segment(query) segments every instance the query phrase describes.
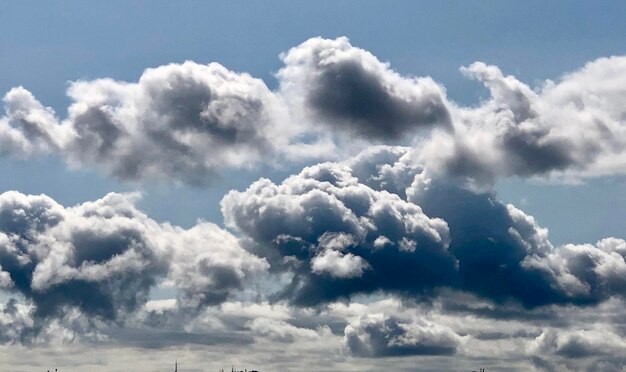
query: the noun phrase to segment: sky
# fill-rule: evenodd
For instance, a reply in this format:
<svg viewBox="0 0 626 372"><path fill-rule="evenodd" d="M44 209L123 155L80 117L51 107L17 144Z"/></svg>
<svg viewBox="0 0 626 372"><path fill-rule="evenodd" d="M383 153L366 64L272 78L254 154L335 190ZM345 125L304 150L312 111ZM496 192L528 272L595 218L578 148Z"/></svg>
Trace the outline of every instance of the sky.
<svg viewBox="0 0 626 372"><path fill-rule="evenodd" d="M626 280L625 210L626 206L626 64L622 2L460 1L442 2L306 1L202 1L0 2L0 87L4 106L0 118L0 278L0 370L170 370L177 358L182 370L216 370L233 365L264 370L375 370L390 365L399 370L502 370L622 370L626 364L623 309Z"/></svg>

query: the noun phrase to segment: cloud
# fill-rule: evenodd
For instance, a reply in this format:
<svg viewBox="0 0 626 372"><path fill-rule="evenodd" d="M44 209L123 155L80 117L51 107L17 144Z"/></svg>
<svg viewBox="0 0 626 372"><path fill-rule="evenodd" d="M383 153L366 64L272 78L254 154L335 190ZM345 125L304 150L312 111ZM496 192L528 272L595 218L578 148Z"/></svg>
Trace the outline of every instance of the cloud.
<svg viewBox="0 0 626 372"><path fill-rule="evenodd" d="M216 63L204 65L188 61L181 64L173 64L146 69L137 82L123 82L106 78L88 81L76 81L71 83L67 93L72 102L68 109L68 117L63 120L57 119L52 109L43 107L30 92L21 87L12 89L4 97L6 115L0 119L0 142L5 154L21 157L50 153L60 155L72 167L100 167L109 174L122 180L167 179L194 185L208 184L222 169L249 167L263 156L267 160L288 148L291 130L285 124L279 98L269 90L263 82L247 74L230 71Z"/></svg>
<svg viewBox="0 0 626 372"><path fill-rule="evenodd" d="M261 318L255 318L249 322L250 330L263 336L279 342L294 342L295 338L316 339L320 338L320 334L314 330L300 328L281 320L277 320Z"/></svg>
<svg viewBox="0 0 626 372"><path fill-rule="evenodd" d="M367 269L369 266L365 260L359 256L356 256L350 253L344 254L335 250L327 250L319 255L314 257L311 262L312 271L317 274L327 273L334 277L343 278L359 277L363 275L363 271Z"/></svg>
<svg viewBox="0 0 626 372"><path fill-rule="evenodd" d="M450 330L436 324L428 322L405 323L393 318L379 318L369 317L347 327L345 333L345 343L350 353L363 357L378 357L420 355L451 355L455 353L461 338Z"/></svg>
<svg viewBox="0 0 626 372"><path fill-rule="evenodd" d="M595 304L616 295L624 296L624 283L621 278L626 268L624 257L626 244L622 239L610 238L602 240L595 245L587 244L581 245L567 244L555 247L549 240L548 230L539 226L536 220L511 204L506 205L498 201L494 192L479 192L470 190L448 180L423 178L426 174L419 174L407 190L408 200L421 206L428 216L441 218L447 222L450 232L450 243L449 250L459 262L459 273L461 277L461 288L497 300L514 299L529 307L551 304Z"/></svg>
<svg viewBox="0 0 626 372"><path fill-rule="evenodd" d="M536 254L526 257L522 265L528 268L536 269L547 273L553 278L555 286L565 293L568 297L582 301L598 302L606 299L615 294L623 295L626 288L624 277L626 273L626 240L614 238L606 238L594 244L567 244L543 254Z"/></svg>
<svg viewBox="0 0 626 372"><path fill-rule="evenodd" d="M421 206L427 215L444 219L448 224L451 236L449 251L458 261L459 286L465 290L496 300L516 299L527 306L534 306L563 301L562 294L552 288L550 278L534 270L527 270L521 263L529 255L548 249L553 249L547 238L547 233L539 228L530 217L517 209L509 207L498 201L492 192L476 192L443 180L423 179L418 176L415 183L408 189L409 200Z"/></svg>
<svg viewBox="0 0 626 372"><path fill-rule="evenodd" d="M223 166L240 167L263 154L269 154L277 143L272 142L273 121L271 107L276 104L272 94L261 80L230 71L218 64L201 65L189 61L146 70L136 83L119 82L108 79L74 82L67 92L74 103L69 108L68 125L75 136L64 146L69 163L73 165L103 165L109 173L122 179L162 178L173 177L192 184L203 184Z"/></svg>
<svg viewBox="0 0 626 372"><path fill-rule="evenodd" d="M3 278L9 277L9 291L24 298L32 307L33 327L37 327L52 319L62 319L75 310L91 319L121 322L147 302L152 289L165 279L176 289L179 307L186 308L219 304L233 293L242 289L244 283L262 274L267 268L266 261L248 253L239 246L236 238L213 224L201 223L187 230L167 224L159 224L135 208L133 202L137 195L108 194L102 199L66 208L44 195L26 195L16 192L7 192L0 195L0 264L3 269Z"/></svg>
<svg viewBox="0 0 626 372"><path fill-rule="evenodd" d="M592 244L552 245L547 229L524 211L500 201L490 187L500 176L549 177L565 179L624 173L624 57L601 58L566 76L535 89L481 61L461 69L464 74L485 84L491 97L474 107L461 107L445 98L445 90L431 79L403 77L368 52L352 46L345 37L330 41L315 37L283 54L284 67L276 74L281 86L273 92L260 80L215 64L181 63L146 70L135 83L103 79L70 83L68 116L61 120L24 88L14 88L4 96L5 114L0 120L0 152L5 156L59 155L73 167L97 167L123 180L167 179L195 185L205 184L225 169L241 168L310 150L315 158L323 145L330 149L368 147L355 157L312 165L280 182L261 178L244 190L228 192L221 204L226 229L204 221L188 229L154 221L135 207L136 194L110 194L98 200L66 208L45 195L0 194L0 287L4 304L0 304L0 344L124 343L148 349L195 344L237 349L242 358L262 357L283 368L295 356L327 356L329 369L345 367L339 348L368 361L350 358L356 365L383 366L388 356L411 370L419 360L437 368L439 361L453 354L459 370L478 360L489 362L491 369L503 368L493 360L506 358L516 369L617 369L623 366L624 320L620 317L626 288L626 241L611 236ZM410 147L370 145L380 141L404 143ZM167 298L154 298L162 290Z"/></svg>
<svg viewBox="0 0 626 372"><path fill-rule="evenodd" d="M265 179L255 182L245 191L230 191L222 201L222 210L228 227L242 234L248 249L268 259L274 271L291 273L294 277L278 297L289 299L300 306L313 306L356 295L378 291L396 293L416 301L435 296L444 288L464 291L498 303L513 301L527 308L558 304L593 305L624 294L625 244L622 239L608 238L596 244L555 246L550 242L547 229L541 227L535 219L512 205L498 201L495 193L474 190L447 178L431 178L425 170L411 166L411 148L376 147L343 162L323 163L309 167L277 184Z"/></svg>
<svg viewBox="0 0 626 372"><path fill-rule="evenodd" d="M453 111L454 131L433 131L431 138L425 142L419 152L419 161L433 171L455 176L467 177L479 184L491 184L497 177L518 176L547 176L562 179L619 174L624 173L624 107L620 104L626 95L622 82L626 76L626 57L610 57L592 61L579 70L564 76L557 82L547 81L535 91L512 76L505 76L498 67L479 62L460 69L463 73L483 83L489 90L491 98L475 108L456 107Z"/></svg>
<svg viewBox="0 0 626 372"><path fill-rule="evenodd" d="M4 304L0 304L0 344L22 342L25 337L25 330L29 329L33 327L33 321L31 315L32 309L30 306L18 303L15 299L11 299Z"/></svg>
<svg viewBox="0 0 626 372"><path fill-rule="evenodd" d="M534 89L493 65L477 62L460 69L462 73L483 83L489 90L490 98L476 106L463 107L447 100L444 88L428 77L401 76L369 52L351 45L346 37L334 39L312 38L280 55L284 65L276 74L280 87L272 92L262 80L243 73L233 72L217 63L199 64L191 61L146 69L136 82L116 81L108 78L71 82L67 93L71 101L66 119L59 119L22 87L13 88L4 97L5 115L0 118L0 146L2 155L21 158L44 154L59 154L71 167L96 167L121 180L159 179L195 185L206 185L223 171L304 159L330 159L360 150L380 141L414 146L412 161L436 176L460 177L477 186L489 186L500 177L548 177L563 180L624 173L626 168L623 100L625 96L626 57L600 58L554 82L549 80Z"/></svg>
<svg viewBox="0 0 626 372"><path fill-rule="evenodd" d="M350 172L350 168L340 163L323 163L305 169L299 174L289 177L281 184L277 185L266 179L260 179L243 192L231 191L222 199L222 210L227 226L244 234L256 243L256 253L267 257L274 267L287 267L294 272L295 278L283 294L299 304L312 305L359 293L367 293L379 290L424 294L436 286L449 283L455 279L455 261L448 251L449 235L447 223L440 219L427 217L419 206L405 201L398 196L385 191L377 191L359 182Z"/></svg>
<svg viewBox="0 0 626 372"><path fill-rule="evenodd" d="M176 234L172 237L173 255L169 275L172 283L179 293L179 305L197 308L222 303L234 292L245 289L246 285L258 278L268 267L266 261L249 253L240 247L237 238L228 232L211 223L202 222L187 230L177 229Z"/></svg>
<svg viewBox="0 0 626 372"><path fill-rule="evenodd" d="M69 132L65 126L58 125L52 109L44 107L31 93L22 87L18 87L10 90L3 98L5 109L5 115L0 118L0 153L5 156L12 156L18 158L23 158L35 154L57 152L68 138Z"/></svg>
<svg viewBox="0 0 626 372"><path fill-rule="evenodd" d="M449 124L449 116L444 90L429 77L420 78L404 77L390 69L389 64L381 62L369 52L352 46L347 38L341 37L333 40L318 38L312 38L284 53L281 58L285 65L277 74L281 87L281 93L294 99L316 122L328 124L332 130L345 131L371 139L396 140L420 128Z"/></svg>
<svg viewBox="0 0 626 372"><path fill-rule="evenodd" d="M495 193L472 190L458 183L456 179L442 178L432 178L418 167L410 167L413 152L409 148L389 147L378 147L367 151L345 162L356 170L351 173L358 174L359 182L364 182L377 190L388 190L421 207L424 213L431 218L440 218L447 223L450 236L449 252L458 262L459 286L464 290L498 300L513 298L530 307L554 303L590 304L604 301L612 296L624 294L623 274L626 267L625 261L626 245L623 239L611 238L602 239L596 244L567 244L556 247L550 242L547 229L540 226L536 220L511 204L506 205L497 200Z"/></svg>
<svg viewBox="0 0 626 372"><path fill-rule="evenodd" d="M626 343L622 336L618 336L611 327L602 326L591 329L546 330L529 344L530 351L540 354L555 355L566 358L577 358L596 357L601 355L608 356L617 356L623 353L626 347Z"/></svg>

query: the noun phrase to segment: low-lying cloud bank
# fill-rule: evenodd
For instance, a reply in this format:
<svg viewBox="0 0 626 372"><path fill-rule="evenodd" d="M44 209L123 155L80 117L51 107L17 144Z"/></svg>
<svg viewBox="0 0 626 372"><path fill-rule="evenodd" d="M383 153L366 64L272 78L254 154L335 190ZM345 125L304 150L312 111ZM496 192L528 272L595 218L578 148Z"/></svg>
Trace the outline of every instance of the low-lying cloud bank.
<svg viewBox="0 0 626 372"><path fill-rule="evenodd" d="M253 167L261 162L272 164L293 160L328 158L329 154L352 152L380 142L414 144L415 161L434 173L461 177L478 186L490 185L499 177L518 176L524 177L537 176L565 180L626 172L625 108L622 103L626 95L626 57L600 58L554 82L548 81L534 89L490 65L480 62L461 68L462 73L481 82L489 89L491 98L474 107L460 107L446 97L445 88L429 77L402 76L369 52L351 45L347 38L330 39L312 38L280 55L284 65L276 74L280 87L273 91L261 80L244 73L234 72L216 63L206 65L190 62L146 69L137 82L116 81L109 78L72 82L67 92L72 102L66 118L60 119L23 87L14 88L4 96L5 114L0 120L0 149L4 156L25 157L41 154L57 154L73 167L96 167L121 180L159 179L195 185L207 184L225 169Z"/></svg>

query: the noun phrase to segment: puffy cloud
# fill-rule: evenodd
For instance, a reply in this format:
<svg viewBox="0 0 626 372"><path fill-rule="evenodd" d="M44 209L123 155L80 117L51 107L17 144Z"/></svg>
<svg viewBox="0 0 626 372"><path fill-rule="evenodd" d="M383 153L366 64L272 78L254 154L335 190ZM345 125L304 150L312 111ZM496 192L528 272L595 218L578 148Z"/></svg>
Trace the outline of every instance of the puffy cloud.
<svg viewBox="0 0 626 372"><path fill-rule="evenodd" d="M622 239L609 238L599 241L596 245L588 244L577 245L573 244L567 244L548 252L530 255L524 259L522 266L535 269L548 273L553 279L555 285L570 298L580 301L598 302L606 299L616 294L623 295L626 288L625 276L626 272L626 242Z"/></svg>
<svg viewBox="0 0 626 372"><path fill-rule="evenodd" d="M4 96L5 114L0 120L0 145L2 154L20 157L44 153L60 154L71 166L95 166L118 178L128 180L159 179L194 184L206 184L225 168L249 167L263 159L266 164L288 159L329 158L334 154L349 152L380 140L411 143L416 151L411 158L434 175L461 176L478 185L489 185L499 177L553 177L562 179L623 173L626 167L623 99L626 95L623 82L626 75L626 57L600 58L555 82L547 81L535 90L494 66L477 62L461 69L464 74L483 83L490 91L490 98L475 107L462 107L446 100L444 89L431 79L401 76L369 52L351 45L347 38L328 39L312 38L281 55L284 65L277 74L279 88L272 92L262 80L231 71L216 63L205 65L189 62L146 69L137 82L124 82L105 79L72 82L67 92L71 100L67 118L60 120L22 87L14 88ZM417 135L418 128L430 128L430 134Z"/></svg>
<svg viewBox="0 0 626 372"><path fill-rule="evenodd" d="M583 358L593 356L597 357L603 355L609 356L622 354L626 348L626 340L615 333L611 327L602 326L592 329L584 329L558 330L550 329L543 332L529 344L530 351L542 354L555 354L567 358Z"/></svg>
<svg viewBox="0 0 626 372"><path fill-rule="evenodd" d="M449 122L449 116L444 90L429 77L421 78L404 77L390 69L389 64L381 62L369 52L352 46L347 38L341 37L333 40L318 38L313 38L291 49L280 57L286 65L277 74L281 84L281 93L293 99L315 121L328 124L334 129L343 130L372 139L396 139L421 127L430 127L437 124L447 126Z"/></svg>
<svg viewBox="0 0 626 372"><path fill-rule="evenodd" d="M334 128L358 133L365 139L396 139L415 128L448 121L448 117L443 90L429 78L403 78L366 51L351 46L347 39L326 40L317 38L304 43L282 56L286 66L277 74L281 89L271 92L263 81L244 73L235 73L216 63L202 65L190 61L146 69L137 82L116 81L108 78L72 82L67 93L72 102L68 109L68 117L62 120L55 117L53 110L45 107L22 87L12 89L4 97L6 114L0 120L0 145L4 154L21 157L48 153L59 154L71 167L92 166L101 167L110 175L125 180L162 179L198 185L207 183L225 168L250 167L262 159L269 164L284 157L295 158L328 156L336 147L333 138ZM323 130L309 122L308 115L331 125Z"/></svg>
<svg viewBox="0 0 626 372"><path fill-rule="evenodd" d="M526 257L547 249L553 249L546 236L547 232L539 228L530 217L514 207L509 207L498 201L492 192L476 192L443 180L424 179L418 176L412 186L408 188L409 200L421 206L427 215L444 219L448 224L451 236L449 251L458 260L459 288L493 299L501 301L514 298L527 306L535 306L564 301L563 294L552 287L550 278L536 270L529 269L521 264Z"/></svg>
<svg viewBox="0 0 626 372"><path fill-rule="evenodd" d="M361 183L352 175L349 167L340 163L324 163L306 168L299 174L290 177L278 186L265 178L255 182L244 192L230 191L221 202L226 225L244 234L255 242L258 253L267 257L273 265L289 267L297 275L283 295L290 297L297 303L310 305L352 295L380 290L407 292L418 294L430 291L433 287L454 281L456 262L448 252L449 236L447 223L440 219L427 217L420 207L386 191L377 191Z"/></svg>
<svg viewBox="0 0 626 372"><path fill-rule="evenodd" d="M347 326L345 332L345 344L350 352L358 356L371 357L403 356L412 355L450 355L455 353L461 338L449 329L428 321L412 322L403 322L397 319L380 317L367 317Z"/></svg>
<svg viewBox="0 0 626 372"><path fill-rule="evenodd" d="M445 180L423 179L420 174L407 190L409 200L421 206L427 216L443 218L448 224L451 236L449 251L458 260L461 279L461 288L496 300L514 299L529 307L551 304L594 304L608 299L612 296L626 294L623 277L626 264L624 258L626 244L622 239L610 238L602 240L595 245L590 244L553 246L548 237L548 230L539 226L535 219L512 205L506 205L497 200L494 193L472 191Z"/></svg>
<svg viewBox="0 0 626 372"><path fill-rule="evenodd" d="M410 148L377 147L345 161L308 167L278 184L262 178L243 192L232 191L222 200L222 209L227 226L241 233L253 252L268 259L276 272L283 270L294 274L290 284L279 295L301 305L310 306L357 294L378 291L399 293L413 299L434 295L444 288L463 291L500 303L513 301L529 308L554 304L593 305L624 293L623 273L626 268L623 239L609 238L595 245L566 245L554 247L548 238L548 231L540 226L535 219L517 208L498 201L494 192L476 191L456 183L454 179L432 178L419 167L413 167Z"/></svg>
<svg viewBox="0 0 626 372"><path fill-rule="evenodd" d="M355 169L352 173L376 190L388 190L421 207L424 213L431 218L437 217L446 221L450 234L450 242L448 250L458 262L459 288L496 300L515 299L527 306L534 306L556 303L568 303L587 304L606 300L612 296L624 294L623 271L626 267L624 257L626 244L622 239L606 238L595 244L553 246L548 237L548 230L540 226L535 219L512 205L506 205L497 200L495 193L472 190L459 184L456 179L432 178L419 167L410 166L413 154L410 149L397 147L377 147L344 162Z"/></svg>
<svg viewBox="0 0 626 372"><path fill-rule="evenodd" d="M363 275L363 271L369 267L369 264L362 258L349 253L345 254L335 250L327 250L319 255L314 257L311 262L311 268L314 273L322 273L326 272L334 277L344 278L359 277Z"/></svg>
<svg viewBox="0 0 626 372"><path fill-rule="evenodd" d="M9 155L20 158L39 153L48 153L56 151L69 139L70 132L67 127L58 125L52 109L44 107L31 93L22 87L18 87L10 90L3 98L5 109L5 115L0 118L0 155Z"/></svg>
<svg viewBox="0 0 626 372"><path fill-rule="evenodd" d="M16 192L7 192L0 195L0 264L3 268L2 277L11 279L8 290L20 295L33 306L33 317L38 320L62 318L75 309L91 319L122 321L146 303L153 288L165 279L174 286L179 297L178 305L182 307L194 307L221 303L232 293L243 288L243 284L267 270L267 263L242 249L231 234L210 223L201 223L187 230L167 224L159 224L135 208L133 195L109 194L101 199L66 208L44 195L26 195Z"/></svg>
<svg viewBox="0 0 626 372"><path fill-rule="evenodd" d="M476 108L456 107L453 111L454 131L434 131L430 139L418 150L420 162L433 171L450 175L468 177L475 182L484 184L493 182L495 178L503 176L550 176L562 178L620 174L624 172L624 151L625 145L624 118L625 112L621 103L626 95L623 82L626 77L626 57L612 57L599 59L589 63L581 69L566 75L557 82L547 81L537 92L512 76L505 76L497 67L478 62L461 69L465 74L482 82L490 90L491 98Z"/></svg>
<svg viewBox="0 0 626 372"><path fill-rule="evenodd" d="M495 200L491 194L480 194L448 184L429 180L427 189L419 189L424 183L421 170L408 166L407 148L381 147L341 163L325 163L307 168L278 185L263 179L256 182L243 192L231 191L221 202L227 226L240 231L256 243L257 253L267 257L275 267L287 267L297 275L285 293L293 297L297 303L309 305L359 293L378 290L403 292L415 296L446 286L463 289L495 299L515 298L530 306L557 301L560 294L552 288L549 279L536 270L528 270L520 264L526 256L540 249L551 249L544 231L536 227L533 220L516 209L510 209ZM408 184L410 177L396 177L404 172L413 175L417 181ZM403 199L400 195L409 195L409 201Z"/></svg>
<svg viewBox="0 0 626 372"><path fill-rule="evenodd" d="M240 167L269 152L277 145L273 116L277 101L263 82L248 75L233 72L216 63L206 65L186 62L146 70L136 83L119 82L108 79L74 82L67 92L74 102L69 109L68 121L74 133L72 140L65 144L67 159L72 165L93 164L103 165L109 173L123 179L162 178L173 177L189 183L205 183L218 170L225 166Z"/></svg>
<svg viewBox="0 0 626 372"><path fill-rule="evenodd" d="M25 337L27 330L32 328L34 324L32 317L32 306L21 304L15 299L11 299L4 304L0 304L0 344L21 342Z"/></svg>
<svg viewBox="0 0 626 372"><path fill-rule="evenodd" d="M171 64L145 70L137 82L123 82L106 78L88 81L76 81L71 83L67 93L72 102L68 109L68 117L62 120L56 118L52 109L43 107L30 92L21 87L11 89L4 97L5 115L0 118L0 142L3 154L23 157L31 155L51 153L60 155L71 167L92 166L101 167L109 174L122 180L167 179L196 185L209 183L221 169L249 167L263 157L267 162L277 154L286 152L299 156L289 140L301 130L286 119L281 99L267 88L263 81L244 73L235 73L216 63L204 65L188 61L181 64Z"/></svg>
<svg viewBox="0 0 626 372"><path fill-rule="evenodd" d="M235 291L245 289L245 284L251 282L267 269L268 265L265 261L249 253L240 247L236 238L228 232L211 223L203 222L187 230L178 230L175 235L170 238L173 249L173 253L169 275L170 281L179 293L179 304L189 307L201 307L222 303Z"/></svg>
<svg viewBox="0 0 626 372"><path fill-rule="evenodd" d="M317 146L308 136L356 133L366 140L410 140L413 129L432 127L432 134L406 147L374 146L348 160L311 166L279 183L262 178L243 191L230 191L221 205L228 231L206 221L186 229L154 221L133 206L135 196L116 194L68 208L47 197L8 192L0 195L0 289L15 297L0 305L0 343L48 343L121 341L137 346L157 348L182 344L243 345L258 355L320 355L306 351L325 352L332 370L342 366L338 351L342 343L353 356L371 357L367 363L379 363L376 358L402 356L409 370L420 355L460 358L459 370L479 358L501 368L493 359L506 359L519 368L618 369L623 366L624 333L623 307L626 269L626 241L611 237L592 244L552 245L546 229L519 208L498 201L495 193L482 188L502 176L584 177L624 172L624 57L603 58L536 90L493 67L479 62L461 70L486 85L491 97L476 107L460 107L447 101L442 88L428 78L403 78L367 52L340 40L311 39L283 55L285 66L278 74L280 89L272 92L259 80L215 64L201 65L189 62L146 70L137 82L127 83L107 79L74 82L68 92L72 101L67 118L60 120L23 88L14 88L4 98L5 114L0 120L0 153L17 157L57 153L74 166L97 165L121 179L168 178L194 184L204 183L223 167L243 167L256 160L295 150L294 144ZM173 288L170 299L150 299L155 288ZM254 279L271 272L268 282Z"/></svg>

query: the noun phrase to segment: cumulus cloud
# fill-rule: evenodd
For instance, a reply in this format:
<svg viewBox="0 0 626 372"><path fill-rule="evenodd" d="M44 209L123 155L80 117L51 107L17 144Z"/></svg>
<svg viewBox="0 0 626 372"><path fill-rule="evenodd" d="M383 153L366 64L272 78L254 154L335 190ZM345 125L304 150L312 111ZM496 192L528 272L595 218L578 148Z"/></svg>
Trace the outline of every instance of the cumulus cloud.
<svg viewBox="0 0 626 372"><path fill-rule="evenodd" d="M244 73L233 72L215 62L207 65L189 62L146 69L136 82L116 81L108 78L71 83L67 93L72 102L66 118L59 119L22 87L12 89L4 96L5 114L0 120L0 152L6 156L23 157L39 154L58 154L73 167L101 167L109 174L124 180L160 179L198 185L208 183L225 169L251 167L262 159L267 164L294 159L329 158L334 154L362 149L373 142L385 141L414 145L413 161L437 175L460 176L477 185L490 185L499 177L550 177L564 179L624 173L626 167L623 99L626 95L623 82L626 72L626 57L600 58L554 82L549 80L536 89L501 71L498 67L477 62L461 69L462 73L483 83L490 91L490 98L476 106L464 107L447 100L444 88L428 77L401 76L369 52L351 45L346 37L334 39L311 38L281 55L284 66L276 73L280 88L273 91L261 80Z"/></svg>
<svg viewBox="0 0 626 372"><path fill-rule="evenodd" d="M67 145L70 164L104 164L109 172L122 179L163 178L170 176L192 183L201 183L224 166L240 167L263 154L270 154L275 147L283 144L276 134L274 114L278 111L276 99L262 81L248 75L233 72L216 63L201 65L189 61L146 70L135 84L102 79L91 81L79 81L72 84L67 93L74 102L70 107L68 120L74 132L74 139Z"/></svg>
<svg viewBox="0 0 626 372"><path fill-rule="evenodd" d="M513 301L527 308L556 304L591 305L624 294L625 244L622 239L608 238L596 244L555 246L550 242L547 229L541 227L535 219L514 206L499 202L494 192L474 190L447 178L431 178L422 168L412 166L411 149L396 147L376 147L343 162L318 164L288 178L278 185L263 178L244 191L232 191L223 198L222 207L226 225L242 234L250 242L247 248L269 260L274 270L290 272L295 277L280 295L300 305L310 306L358 294L379 291L398 293L412 299L438 295L439 289L448 288L474 294L499 303Z"/></svg>
<svg viewBox="0 0 626 372"><path fill-rule="evenodd" d="M461 107L446 99L444 89L429 78L403 77L368 52L352 46L347 39L311 39L281 55L285 66L276 74L281 86L272 92L262 81L216 64L174 64L146 70L135 83L103 79L70 83L68 117L60 119L22 87L12 89L4 97L5 115L0 118L0 154L20 158L41 154L58 154L72 166L97 166L116 177L127 180L168 179L191 184L204 184L225 168L246 167L263 159L310 152L317 157L321 145L336 146L360 138L369 148L352 158L310 166L280 182L261 178L242 191L230 191L220 203L227 230L203 221L188 229L154 221L133 206L136 195L113 194L72 207L64 207L48 197L9 192L0 195L0 290L14 297L0 305L0 343L126 340L129 344L157 348L184 343L241 345L275 353L288 343L300 352L309 348L335 355L341 344L353 356L371 358L455 355L466 363L474 353L484 359L512 355L518 368L618 369L625 361L610 356L624 352L624 321L620 317L626 286L626 241L610 237L591 244L552 245L546 228L520 209L502 203L488 187L500 177L558 177L562 179L624 173L625 57L604 58L535 89L481 61L461 69L464 74L485 84L491 97L474 107ZM150 298L156 288L172 288L171 299ZM401 142L411 147L368 145L380 140ZM600 318L602 325L582 328Z"/></svg>
<svg viewBox="0 0 626 372"><path fill-rule="evenodd" d="M581 69L566 75L556 82L548 81L535 91L512 76L505 76L498 67L479 62L461 69L463 73L483 83L489 90L491 98L475 108L456 107L453 111L454 131L434 131L431 138L418 150L420 161L434 171L456 176L468 177L476 183L491 184L497 177L516 176L548 176L566 178L618 174L624 173L624 108L620 103L626 95L623 80L626 76L626 57L612 57L599 59L589 63Z"/></svg>
<svg viewBox="0 0 626 372"><path fill-rule="evenodd" d="M0 153L5 156L12 156L18 158L23 158L35 154L55 152L61 148L64 142L68 140L69 133L66 127L58 125L52 109L44 107L31 93L22 87L18 87L10 90L3 98L5 109L5 115L0 118Z"/></svg>
<svg viewBox="0 0 626 372"><path fill-rule="evenodd" d="M0 304L0 344L21 342L25 337L26 330L31 329L34 324L31 313L32 313L32 307L30 306L18 303L16 299L11 299L4 304Z"/></svg>
<svg viewBox="0 0 626 372"><path fill-rule="evenodd" d="M359 256L356 256L350 253L346 254L333 250L326 250L321 254L313 258L311 262L311 268L314 273L322 273L326 272L335 277L345 278L358 277L362 276L364 270L368 268L369 266L365 260Z"/></svg>
<svg viewBox="0 0 626 372"><path fill-rule="evenodd" d="M379 147L368 150L352 159L346 161L360 181L366 183L376 190L388 190L421 207L424 213L431 218L438 217L446 221L450 234L450 242L448 250L458 261L461 288L495 299L512 297L528 306L534 306L552 303L566 303L589 304L607 300L611 296L624 294L623 277L625 244L623 239L607 238L593 244L555 246L550 242L547 229L540 226L536 220L511 204L506 205L497 200L495 193L472 190L450 178L432 178L419 167L411 166L414 154L411 149L398 147Z"/></svg>
<svg viewBox="0 0 626 372"><path fill-rule="evenodd" d="M451 355L455 353L460 341L460 337L450 330L439 325L429 322L403 322L393 318L384 318L368 317L348 326L345 331L345 343L350 352L358 356L371 357L401 356L412 355Z"/></svg>
<svg viewBox="0 0 626 372"><path fill-rule="evenodd" d="M12 89L4 96L5 114L0 120L0 143L3 155L21 157L52 153L60 155L72 167L99 167L112 176L125 180L162 179L197 185L207 184L224 169L251 167L262 159L267 164L287 157L296 159L327 156L337 148L333 133L348 131L366 139L395 139L417 128L448 121L443 91L431 78L403 78L368 52L351 46L346 38L331 40L314 38L282 55L285 66L277 75L281 87L276 91L270 91L263 81L244 73L235 73L216 63L205 65L189 61L146 69L137 82L116 81L108 78L72 82L67 92L71 102L66 119L58 119L51 108L44 107L32 94L22 87ZM319 123L330 125L319 129Z"/></svg>
<svg viewBox="0 0 626 372"><path fill-rule="evenodd" d="M618 335L616 335L612 329L604 329L600 328L585 330L564 330L558 331L551 329L543 332L529 344L530 350L537 353L546 354L556 354L568 358L582 358L591 356L619 354L623 352L626 347L625 340Z"/></svg>
<svg viewBox="0 0 626 372"><path fill-rule="evenodd" d="M32 304L32 316L36 321L60 318L75 310L90 318L106 321L122 321L148 301L150 290L166 278L176 288L179 307L194 307L221 303L232 293L242 288L244 282L263 273L268 263L242 249L231 234L210 223L201 223L187 230L167 224L159 224L135 208L133 195L109 194L101 199L66 208L44 195L26 195L16 192L7 192L0 195L0 264L3 269L3 278L10 280L8 290Z"/></svg>
<svg viewBox="0 0 626 372"><path fill-rule="evenodd" d="M397 139L419 128L449 124L449 115L443 88L428 77L419 78L403 77L391 69L388 63L383 63L370 53L362 49L352 46L347 38L341 37L334 40L313 38L291 49L280 57L286 66L277 73L281 86L281 93L289 97L315 121L324 124L335 130L342 130L372 139Z"/></svg>
<svg viewBox="0 0 626 372"><path fill-rule="evenodd" d="M236 238L228 232L211 223L203 222L187 230L178 230L171 240L174 251L171 261L169 277L172 285L179 293L179 305L197 308L222 303L235 291L245 289L245 284L250 282L267 269L267 262L249 253L240 247Z"/></svg>
<svg viewBox="0 0 626 372"><path fill-rule="evenodd" d="M567 244L548 252L531 255L525 258L522 264L524 267L537 269L546 273L553 278L556 286L569 297L582 301L596 302L604 300L615 294L623 294L626 287L625 275L626 271L626 242L622 239L608 238L600 241L595 244L585 244L579 245Z"/></svg>
<svg viewBox="0 0 626 372"><path fill-rule="evenodd" d="M222 199L222 209L227 226L244 234L256 243L259 254L266 256L274 266L289 266L296 276L283 295L290 297L297 303L309 305L355 294L382 290L407 292L418 294L454 280L455 261L448 251L449 233L447 223L440 219L427 217L420 207L386 191L377 191L357 181L345 164L323 163L303 170L300 174L289 177L279 186L264 178L256 182L243 192L231 191Z"/></svg>
<svg viewBox="0 0 626 372"><path fill-rule="evenodd" d="M262 157L268 164L280 154L287 153L295 158L304 154L299 147L305 147L309 156L319 150L327 150L324 144L309 143L294 147L289 141L303 130L289 122L280 97L269 90L263 81L244 73L235 73L216 63L204 65L188 61L181 64L173 64L146 69L137 82L116 81L108 78L72 82L67 92L71 102L66 119L58 119L52 109L44 107L32 94L22 87L14 88L4 96L5 115L0 118L0 143L3 155L22 157L51 153L60 155L72 167L99 167L109 174L123 180L161 179L196 185L207 184L225 168L246 168L258 163Z"/></svg>

